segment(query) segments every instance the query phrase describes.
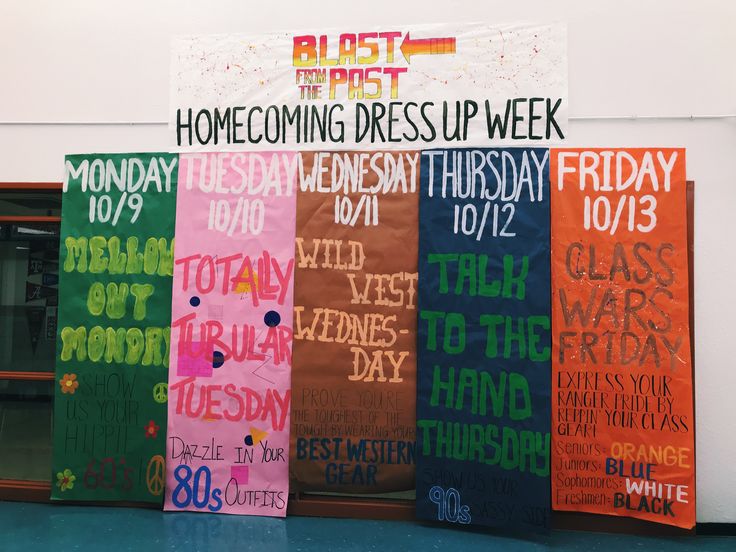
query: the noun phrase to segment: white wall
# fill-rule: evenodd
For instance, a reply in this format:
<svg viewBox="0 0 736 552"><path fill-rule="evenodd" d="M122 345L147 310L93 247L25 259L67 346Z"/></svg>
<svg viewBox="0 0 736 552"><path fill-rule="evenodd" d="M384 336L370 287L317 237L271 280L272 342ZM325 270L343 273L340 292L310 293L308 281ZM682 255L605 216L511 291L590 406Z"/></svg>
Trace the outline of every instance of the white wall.
<svg viewBox="0 0 736 552"><path fill-rule="evenodd" d="M691 115L736 113L736 2L729 0L584 0L511 2L492 0L371 0L364 3L343 1L149 0L104 1L100 0L4 0L0 6L0 121L166 121L168 92L168 39L173 34L239 32L388 24L478 20L491 22L564 20L569 25L570 116L611 115ZM730 310L736 308L736 256L732 241L736 202L736 174L729 164L736 154L736 119L721 120L573 121L570 126L571 146L686 146L688 178L696 181L695 245L696 299L697 519L701 522L736 522L736 367L733 362ZM64 153L163 150L167 149L166 127L162 124L134 126L0 125L0 181L61 181Z"/></svg>

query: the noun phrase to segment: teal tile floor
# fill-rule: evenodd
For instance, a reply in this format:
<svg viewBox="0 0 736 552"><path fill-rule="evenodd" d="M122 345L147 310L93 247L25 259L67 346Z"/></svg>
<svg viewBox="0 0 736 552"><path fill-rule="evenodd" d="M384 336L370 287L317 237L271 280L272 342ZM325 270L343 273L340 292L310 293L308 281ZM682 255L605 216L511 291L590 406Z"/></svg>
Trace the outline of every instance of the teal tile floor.
<svg viewBox="0 0 736 552"><path fill-rule="evenodd" d="M692 551L736 551L736 537L697 537L661 538L565 531L554 531L549 536L516 538L475 531L471 532L408 522L389 522L297 517L281 519L186 513L174 514L148 509L88 507L0 502L0 552L17 552L84 550L99 551L215 551L220 552L257 550L265 552L297 551L304 552L345 551L349 552L430 551L458 552L483 551L615 551L669 552Z"/></svg>

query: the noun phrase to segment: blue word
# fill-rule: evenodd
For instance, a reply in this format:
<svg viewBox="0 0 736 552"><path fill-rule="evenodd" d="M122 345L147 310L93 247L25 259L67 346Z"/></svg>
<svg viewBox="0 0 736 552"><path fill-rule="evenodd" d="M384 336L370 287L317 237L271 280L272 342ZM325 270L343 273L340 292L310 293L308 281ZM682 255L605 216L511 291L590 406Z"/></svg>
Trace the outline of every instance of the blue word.
<svg viewBox="0 0 736 552"><path fill-rule="evenodd" d="M469 524L471 520L469 505L461 505L461 500L459 492L453 488L449 488L446 492L441 486L433 486L429 492L429 497L430 501L438 505L438 511L437 518L440 522L445 520L452 523Z"/></svg>
<svg viewBox="0 0 736 552"><path fill-rule="evenodd" d="M172 501L177 508L187 508L191 502L197 508L202 508L206 507L212 512L217 512L222 508L221 489L216 488L210 492L211 488L211 473L208 467L202 466L194 472L188 465L179 465L174 472L174 477L178 483L172 492ZM199 499L200 481L204 474L205 479L203 496L201 500ZM210 495L213 500L215 504L210 504ZM183 499L179 497L182 492L184 493ZM189 484L190 480L193 475L192 485Z"/></svg>

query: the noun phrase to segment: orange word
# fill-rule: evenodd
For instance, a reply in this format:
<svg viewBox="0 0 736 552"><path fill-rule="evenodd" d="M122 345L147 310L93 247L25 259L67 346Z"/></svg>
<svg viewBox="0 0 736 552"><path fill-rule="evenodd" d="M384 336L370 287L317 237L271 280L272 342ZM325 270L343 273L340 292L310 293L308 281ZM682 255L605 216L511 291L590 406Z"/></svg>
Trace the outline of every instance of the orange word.
<svg viewBox="0 0 736 552"><path fill-rule="evenodd" d="M332 58L328 57L328 37L324 35L317 36L313 35L293 36L293 66L298 67L329 66L353 64L372 64L379 60L381 49L385 50L386 63L394 63L395 45L396 39L402 36L401 32L371 32L367 33L343 33L338 36L338 56Z"/></svg>
<svg viewBox="0 0 736 552"><path fill-rule="evenodd" d="M691 451L689 447L677 447L670 445L637 445L627 442L614 442L611 446L610 453L612 457L635 462L651 462L668 466L678 466L686 469L691 467L689 458Z"/></svg>

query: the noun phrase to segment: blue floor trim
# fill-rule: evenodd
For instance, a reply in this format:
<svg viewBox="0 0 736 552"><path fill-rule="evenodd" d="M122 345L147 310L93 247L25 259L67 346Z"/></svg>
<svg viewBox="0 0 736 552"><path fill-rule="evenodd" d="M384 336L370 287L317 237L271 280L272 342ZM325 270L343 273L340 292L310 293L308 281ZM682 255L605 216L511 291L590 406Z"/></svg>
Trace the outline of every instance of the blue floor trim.
<svg viewBox="0 0 736 552"><path fill-rule="evenodd" d="M307 552L341 551L358 552L422 551L465 552L498 550L506 552L548 551L658 551L677 552L684 551L715 552L736 550L736 536L649 537L566 531L555 531L545 536L515 536L431 526L420 523L297 517L283 519L191 513L164 513L159 510L0 502L0 551L17 552L84 550L103 551L131 550L135 552L149 550L216 551L220 552L256 550L267 552L294 551Z"/></svg>

